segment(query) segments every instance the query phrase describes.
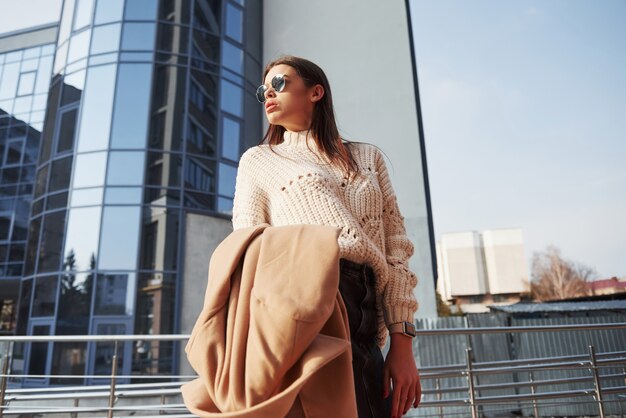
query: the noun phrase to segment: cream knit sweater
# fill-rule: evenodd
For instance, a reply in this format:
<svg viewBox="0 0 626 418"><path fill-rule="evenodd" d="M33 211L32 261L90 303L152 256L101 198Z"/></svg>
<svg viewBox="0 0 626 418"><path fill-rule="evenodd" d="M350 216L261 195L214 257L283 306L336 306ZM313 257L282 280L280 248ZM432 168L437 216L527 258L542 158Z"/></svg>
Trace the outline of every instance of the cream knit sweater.
<svg viewBox="0 0 626 418"><path fill-rule="evenodd" d="M382 154L375 146L365 143L350 144L362 175L347 183L342 168L331 165L318 150L310 131L285 131L283 143L271 146L278 156L265 144L254 146L244 152L240 159L236 180L232 219L233 229L248 227L264 222L276 226L305 223L330 225L343 227L338 240L341 257L371 265L376 275L376 305L378 313L377 345L381 348L385 345L388 335L387 325L402 321L414 322L414 314L419 307L413 291L419 279L408 267L408 261L414 252L414 246L407 236L404 223Z"/></svg>

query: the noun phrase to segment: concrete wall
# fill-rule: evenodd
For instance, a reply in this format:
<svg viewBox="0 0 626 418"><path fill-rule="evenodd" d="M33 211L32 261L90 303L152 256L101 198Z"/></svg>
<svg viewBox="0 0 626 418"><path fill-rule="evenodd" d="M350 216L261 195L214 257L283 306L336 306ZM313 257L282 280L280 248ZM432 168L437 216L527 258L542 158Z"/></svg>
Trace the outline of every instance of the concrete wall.
<svg viewBox="0 0 626 418"><path fill-rule="evenodd" d="M264 2L263 47L263 65L283 54L293 54L313 61L324 70L330 82L340 133L348 139L372 143L380 147L388 157L386 161L409 236L417 249L410 261L410 267L418 276L419 282L415 292L420 307L415 317L431 317L436 315L433 269L421 155L413 74L406 9L404 1L347 0L343 1L273 0ZM264 116L264 130L268 121Z"/></svg>

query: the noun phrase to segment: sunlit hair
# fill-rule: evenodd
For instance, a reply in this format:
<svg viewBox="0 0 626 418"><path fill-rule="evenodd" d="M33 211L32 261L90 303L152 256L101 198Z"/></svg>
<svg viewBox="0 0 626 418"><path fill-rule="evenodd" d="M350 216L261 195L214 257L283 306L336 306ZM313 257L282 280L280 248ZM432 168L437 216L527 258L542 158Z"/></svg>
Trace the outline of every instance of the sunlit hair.
<svg viewBox="0 0 626 418"><path fill-rule="evenodd" d="M351 141L340 137L336 123L330 85L324 72L318 65L306 59L291 55L282 55L277 59L270 62L265 66L261 82L263 84L268 73L274 66L282 64L291 66L302 80L307 89L319 83L324 87L324 96L315 103L310 131L320 150L329 160L334 165L341 166L347 178L351 179L353 175L358 174L358 166L350 150L349 143L363 143L358 141ZM270 124L261 142L267 144L273 152L272 146L282 143L286 129L280 125Z"/></svg>

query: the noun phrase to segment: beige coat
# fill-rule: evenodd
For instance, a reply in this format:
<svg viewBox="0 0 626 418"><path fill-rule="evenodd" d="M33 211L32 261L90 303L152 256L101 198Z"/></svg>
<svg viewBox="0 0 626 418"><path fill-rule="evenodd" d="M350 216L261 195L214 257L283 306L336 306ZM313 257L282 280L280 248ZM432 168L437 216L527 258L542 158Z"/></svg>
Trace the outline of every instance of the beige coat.
<svg viewBox="0 0 626 418"><path fill-rule="evenodd" d="M351 347L347 311L339 290L339 227L306 224L279 226L263 224L235 230L224 239L211 256L204 305L185 348L189 362L199 377L181 387L184 402L192 413L205 417L239 417L274 418L304 416L308 418L357 418ZM301 404L302 409L293 406Z"/></svg>

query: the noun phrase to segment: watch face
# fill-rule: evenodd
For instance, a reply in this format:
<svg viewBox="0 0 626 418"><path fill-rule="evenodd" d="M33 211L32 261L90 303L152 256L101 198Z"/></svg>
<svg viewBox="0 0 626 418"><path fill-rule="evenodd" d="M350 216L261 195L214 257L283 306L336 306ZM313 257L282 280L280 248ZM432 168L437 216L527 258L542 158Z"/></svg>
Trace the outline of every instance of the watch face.
<svg viewBox="0 0 626 418"><path fill-rule="evenodd" d="M410 335L414 337L416 336L416 328L414 324L410 322L405 322L405 332Z"/></svg>

